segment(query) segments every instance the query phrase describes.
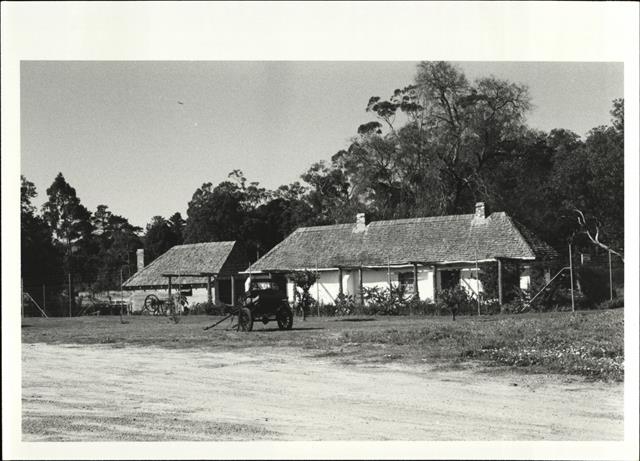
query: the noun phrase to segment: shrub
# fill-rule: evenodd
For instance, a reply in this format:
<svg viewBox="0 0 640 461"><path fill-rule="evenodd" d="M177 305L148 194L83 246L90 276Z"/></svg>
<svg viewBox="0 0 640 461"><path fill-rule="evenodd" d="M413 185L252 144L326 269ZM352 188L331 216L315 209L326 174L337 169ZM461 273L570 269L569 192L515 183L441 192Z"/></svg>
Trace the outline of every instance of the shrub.
<svg viewBox="0 0 640 461"><path fill-rule="evenodd" d="M477 301L469 295L467 291L462 286L456 286L451 288L439 291L437 296L438 302L438 308L448 312L455 316L455 315L472 313L474 308L477 308Z"/></svg>
<svg viewBox="0 0 640 461"><path fill-rule="evenodd" d="M604 271L588 266L580 266L577 271L577 275L581 289L588 301L594 306L603 301L606 300L609 295L609 285L608 274Z"/></svg>
<svg viewBox="0 0 640 461"><path fill-rule="evenodd" d="M338 295L335 300L335 303L332 315L351 315L355 314L359 307L355 301L354 297L351 295L346 295L343 293Z"/></svg>
<svg viewBox="0 0 640 461"><path fill-rule="evenodd" d="M309 292L310 287L317 281L318 277L317 273L306 270L305 271L291 272L288 277L291 281L295 283L296 286L302 289L302 296L295 289L294 291L296 300L294 303L294 310L301 310L304 321L311 310L316 305L316 301Z"/></svg>
<svg viewBox="0 0 640 461"><path fill-rule="evenodd" d="M498 273L497 262L488 262L479 264L479 279L482 284L485 295L489 298L498 298ZM505 260L502 264L502 269L503 301L507 302L511 301L514 293L512 290L519 287L519 268L517 264Z"/></svg>
<svg viewBox="0 0 640 461"><path fill-rule="evenodd" d="M621 298L615 298L611 300L607 300L602 302L598 304L597 308L603 310L608 309L612 309L624 307L624 298L620 297Z"/></svg>
<svg viewBox="0 0 640 461"><path fill-rule="evenodd" d="M394 285L387 288L374 287L370 288L363 288L363 296L368 311L378 315L397 315L407 310L407 304L413 298L406 294L401 286Z"/></svg>
<svg viewBox="0 0 640 461"><path fill-rule="evenodd" d="M401 308L400 314L405 315L435 315L437 308L436 304L432 302L428 301L421 300L417 297L413 295Z"/></svg>
<svg viewBox="0 0 640 461"><path fill-rule="evenodd" d="M485 299L481 294L481 314L486 315L493 315L501 313L501 307L497 299Z"/></svg>

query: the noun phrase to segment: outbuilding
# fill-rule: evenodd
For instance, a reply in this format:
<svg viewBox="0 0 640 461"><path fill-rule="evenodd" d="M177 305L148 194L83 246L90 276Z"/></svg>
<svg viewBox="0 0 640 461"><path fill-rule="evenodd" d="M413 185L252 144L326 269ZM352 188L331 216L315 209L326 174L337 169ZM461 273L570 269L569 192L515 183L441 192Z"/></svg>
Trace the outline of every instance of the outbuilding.
<svg viewBox="0 0 640 461"><path fill-rule="evenodd" d="M131 291L130 302L134 311L142 309L146 297L153 294L162 299L166 299L170 294L180 292L185 295L189 304L204 302L223 303L231 304L241 293L245 277L237 273L247 267L249 262L242 247L236 241L222 241L179 245L175 246L144 267L144 250L138 250L138 271L123 284L123 289Z"/></svg>

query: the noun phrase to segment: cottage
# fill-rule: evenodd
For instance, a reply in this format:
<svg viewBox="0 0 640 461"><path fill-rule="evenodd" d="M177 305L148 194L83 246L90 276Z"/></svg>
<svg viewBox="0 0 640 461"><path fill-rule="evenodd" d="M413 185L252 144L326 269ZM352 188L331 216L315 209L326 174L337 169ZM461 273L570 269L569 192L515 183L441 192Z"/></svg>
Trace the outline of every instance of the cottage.
<svg viewBox="0 0 640 461"><path fill-rule="evenodd" d="M530 266L533 261L548 261L557 257L557 253L547 244L541 241L525 228L516 224L505 212L495 212L486 217L484 203L477 203L474 214L429 217L368 222L364 214L357 214L356 223L299 228L250 267L245 273L282 274L303 270L317 271L318 281L309 291L320 303L331 303L341 293L358 297L364 287L385 287L392 283L402 285L423 300L434 300L440 290L459 285L471 293L483 292L482 284L477 276L477 263L496 262L500 280L503 261L518 261L520 268L520 286L527 289L530 282ZM288 298L293 301L295 288L292 281L287 281Z"/></svg>
<svg viewBox="0 0 640 461"><path fill-rule="evenodd" d="M164 300L173 292L179 291L186 295L189 304L200 302L230 303L240 294L244 276L238 275L239 271L247 267L249 262L243 249L234 241L223 241L180 245L174 246L147 266L144 266L144 250L138 250L138 271L123 284L124 289L132 291L130 301L134 311L142 309L146 297L151 293Z"/></svg>

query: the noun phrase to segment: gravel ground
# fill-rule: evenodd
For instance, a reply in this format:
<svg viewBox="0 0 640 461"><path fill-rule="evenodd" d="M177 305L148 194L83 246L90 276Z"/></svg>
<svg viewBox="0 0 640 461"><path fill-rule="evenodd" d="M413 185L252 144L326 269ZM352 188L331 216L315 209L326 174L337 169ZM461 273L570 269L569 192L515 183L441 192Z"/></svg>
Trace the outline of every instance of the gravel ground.
<svg viewBox="0 0 640 461"><path fill-rule="evenodd" d="M134 441L312 440L623 440L623 384L585 381L581 378L488 371L472 363L456 369L397 363L351 364L296 347L243 348L235 351L101 345L23 344L22 432L24 441Z"/></svg>

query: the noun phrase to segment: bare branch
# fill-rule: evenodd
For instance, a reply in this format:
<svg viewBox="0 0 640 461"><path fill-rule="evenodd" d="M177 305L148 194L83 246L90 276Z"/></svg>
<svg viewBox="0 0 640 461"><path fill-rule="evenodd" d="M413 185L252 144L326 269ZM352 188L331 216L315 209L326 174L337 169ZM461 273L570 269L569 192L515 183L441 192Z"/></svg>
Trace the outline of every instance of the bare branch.
<svg viewBox="0 0 640 461"><path fill-rule="evenodd" d="M580 209L574 208L574 212L578 213L577 219L578 223L582 229L581 233L585 234L591 242L600 247L618 256L624 263L624 256L619 252L613 249L609 246L603 243L599 240L600 230L600 225L596 221L595 228L595 235L593 235L587 225L587 221L585 215Z"/></svg>

